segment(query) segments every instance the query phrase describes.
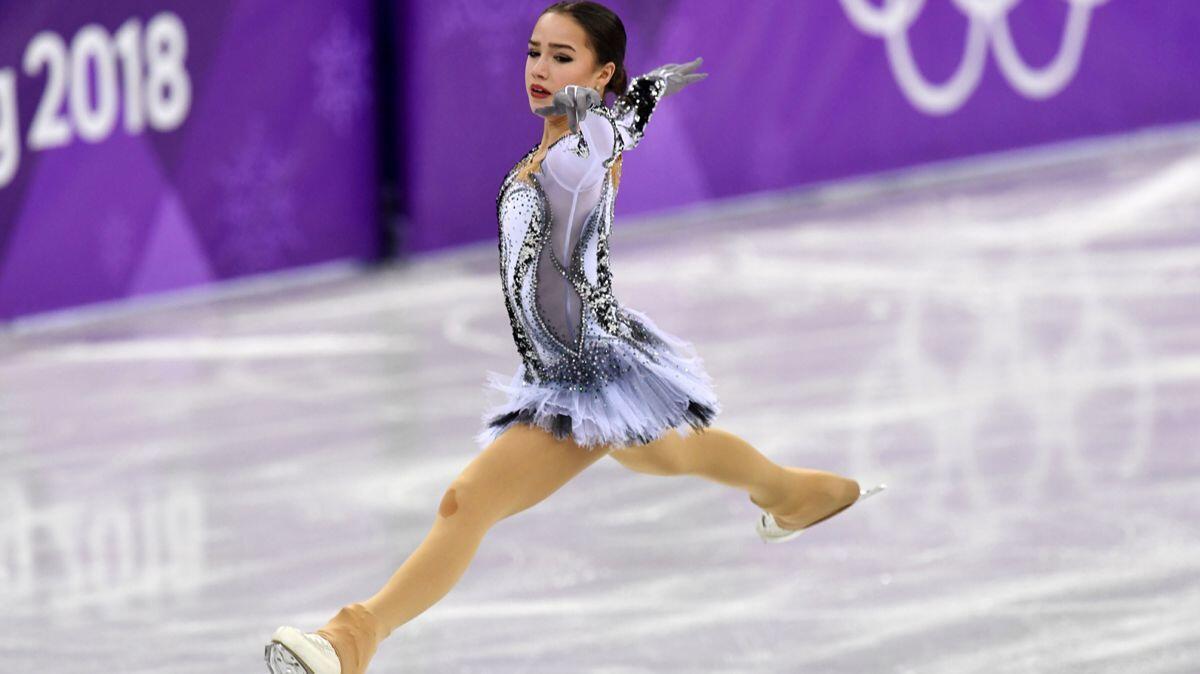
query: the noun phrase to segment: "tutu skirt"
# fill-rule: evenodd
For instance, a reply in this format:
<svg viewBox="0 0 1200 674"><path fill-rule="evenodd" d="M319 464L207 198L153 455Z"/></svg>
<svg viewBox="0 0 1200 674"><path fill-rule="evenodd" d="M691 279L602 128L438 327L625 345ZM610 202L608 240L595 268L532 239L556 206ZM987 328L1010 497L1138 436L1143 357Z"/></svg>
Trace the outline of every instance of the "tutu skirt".
<svg viewBox="0 0 1200 674"><path fill-rule="evenodd" d="M499 391L504 397L504 402L486 409L482 416L483 428L475 437L479 446L484 448L515 422L536 425L561 438L569 436L579 445L589 450L604 446L619 448L651 442L670 429L687 428L698 431L709 426L721 410L712 379L705 370L701 359L691 344L662 330L646 314L623 306L622 311L636 319L642 329L667 348L657 349L657 357L649 358L634 345L614 339L614 357L624 360L627 365L619 376L605 383L596 394L553 382L525 383L526 368L523 362L511 377L488 370L485 392Z"/></svg>

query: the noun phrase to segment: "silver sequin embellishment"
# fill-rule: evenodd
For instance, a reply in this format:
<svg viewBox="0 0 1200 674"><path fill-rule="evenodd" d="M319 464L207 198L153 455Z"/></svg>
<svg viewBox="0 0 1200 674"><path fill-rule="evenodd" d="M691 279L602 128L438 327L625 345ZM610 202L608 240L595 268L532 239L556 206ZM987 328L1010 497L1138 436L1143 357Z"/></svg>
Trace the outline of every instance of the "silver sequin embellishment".
<svg viewBox="0 0 1200 674"><path fill-rule="evenodd" d="M553 222L548 199L537 175L530 172L528 181L516 180L516 175L537 152L537 144L505 175L497 199L500 268L505 301L516 347L525 365L525 382L551 381L565 384L576 390L595 392L607 382L628 371L630 366L615 354L610 340L620 340L635 347L641 358L654 362L665 345L653 337L634 317L623 311L612 292L608 251L616 189L609 171L603 179L600 200L587 218L566 269L552 253L549 257L555 267L569 282L581 300L581 318L578 335L568 346L544 322L537 299L537 263L550 238ZM611 110L599 104L589 110L614 122L619 119L629 119L625 127L636 145L666 87L660 77L642 76L632 80L625 95L619 97ZM510 251L508 234L505 230L506 215L515 212L527 225L516 251ZM547 154L560 142L576 139L567 149L582 158L591 153L581 133L566 134L547 147ZM585 253L594 237L596 242L596 283L590 283L584 271ZM613 155L603 164L608 170L626 147L621 133L615 133Z"/></svg>

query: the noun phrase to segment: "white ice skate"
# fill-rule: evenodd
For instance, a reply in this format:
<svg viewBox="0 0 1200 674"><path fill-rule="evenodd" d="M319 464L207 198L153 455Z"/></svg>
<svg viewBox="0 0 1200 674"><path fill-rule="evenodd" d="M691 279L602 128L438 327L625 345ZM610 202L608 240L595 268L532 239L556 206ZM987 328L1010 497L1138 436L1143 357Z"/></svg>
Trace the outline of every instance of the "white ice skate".
<svg viewBox="0 0 1200 674"><path fill-rule="evenodd" d="M294 627L284 626L278 628L272 636L272 641L264 647L264 657L270 674L341 674L341 666L335 650L328 640L316 633L305 633Z"/></svg>
<svg viewBox="0 0 1200 674"><path fill-rule="evenodd" d="M771 514L763 510L756 524L757 533L764 542L771 543L779 543L793 538L809 528L834 516L844 511L851 506L887 488L885 483L880 483L875 486L865 490L861 488L859 496L856 500L801 529L792 530L780 527Z"/></svg>

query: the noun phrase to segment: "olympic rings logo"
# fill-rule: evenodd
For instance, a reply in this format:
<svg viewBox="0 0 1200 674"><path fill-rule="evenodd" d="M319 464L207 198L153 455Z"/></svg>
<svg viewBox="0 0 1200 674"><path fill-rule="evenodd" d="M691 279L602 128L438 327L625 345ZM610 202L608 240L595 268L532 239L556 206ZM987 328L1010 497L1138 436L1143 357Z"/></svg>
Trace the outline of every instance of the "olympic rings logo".
<svg viewBox="0 0 1200 674"><path fill-rule="evenodd" d="M1044 99L1059 93L1073 78L1078 70L1092 10L1109 0L1065 0L1070 6L1059 48L1053 60L1041 69L1031 68L1021 57L1013 41L1006 17L1021 0L952 0L953 4L969 18L963 56L954 74L942 84L929 83L916 63L908 40L908 31L920 14L927 0L884 0L879 8L867 0L840 0L843 8L851 22L864 33L884 39L891 69L904 94L915 107L930 115L947 115L960 108L977 88L983 72L990 44L1000 70L1010 85L1027 98Z"/></svg>

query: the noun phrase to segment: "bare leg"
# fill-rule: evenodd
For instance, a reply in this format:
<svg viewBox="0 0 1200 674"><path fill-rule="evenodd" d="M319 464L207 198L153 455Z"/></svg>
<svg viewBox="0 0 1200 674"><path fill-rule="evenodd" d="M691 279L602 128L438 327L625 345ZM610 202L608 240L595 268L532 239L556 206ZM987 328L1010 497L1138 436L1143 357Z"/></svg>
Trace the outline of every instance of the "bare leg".
<svg viewBox="0 0 1200 674"><path fill-rule="evenodd" d="M780 527L792 529L802 528L858 498L859 490L858 482L830 472L776 464L739 436L719 428L710 427L701 432L684 435L675 431L669 431L657 440L640 446L611 450L609 455L626 467L641 473L666 476L695 475L747 491L750 501L773 515Z"/></svg>
<svg viewBox="0 0 1200 674"><path fill-rule="evenodd" d="M444 492L432 528L422 542L376 594L362 603L383 623L385 635L420 614L447 594L465 572L485 534L495 523L539 503L589 466L607 454L608 448L583 449L570 439L560 440L539 427L518 424L511 427L478 454Z"/></svg>

